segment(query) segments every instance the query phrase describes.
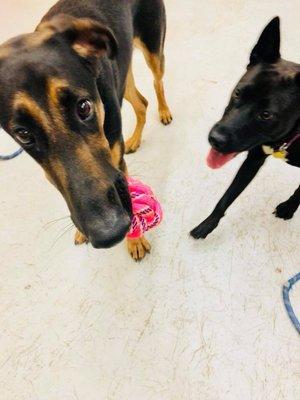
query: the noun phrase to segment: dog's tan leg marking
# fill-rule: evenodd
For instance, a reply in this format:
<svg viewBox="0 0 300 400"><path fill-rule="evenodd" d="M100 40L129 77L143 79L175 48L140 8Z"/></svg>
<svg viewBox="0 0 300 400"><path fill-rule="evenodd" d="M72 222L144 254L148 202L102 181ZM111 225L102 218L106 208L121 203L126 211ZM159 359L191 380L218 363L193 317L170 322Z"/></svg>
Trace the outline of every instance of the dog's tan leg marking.
<svg viewBox="0 0 300 400"><path fill-rule="evenodd" d="M125 146L125 152L128 154L136 151L139 147L141 143L142 133L144 127L146 122L146 114L148 102L136 88L132 68L132 66L130 66L127 78L126 88L124 96L126 100L130 102L136 114L137 122L135 130L132 136L126 141Z"/></svg>
<svg viewBox="0 0 300 400"><path fill-rule="evenodd" d="M153 73L154 77L154 85L158 101L158 106L160 119L163 124L167 125L171 123L173 118L165 98L163 79L164 73L164 56L161 57L161 59L156 55L147 53L146 58L147 62Z"/></svg>
<svg viewBox="0 0 300 400"><path fill-rule="evenodd" d="M135 261L139 261L143 259L145 257L146 253L149 253L151 249L151 246L149 242L143 237L139 239L126 239L127 244L127 248L130 255ZM122 170L125 175L125 176L129 176L128 173L127 167L124 159L123 158L122 166Z"/></svg>
<svg viewBox="0 0 300 400"><path fill-rule="evenodd" d="M167 125L171 123L173 118L167 103L165 96L163 79L165 71L165 58L163 54L163 49L160 54L154 54L150 52L147 48L139 39L135 39L134 43L137 47L141 49L144 55L146 61L153 74L154 78L154 87L156 92L158 103L158 107L160 119L163 124Z"/></svg>
<svg viewBox="0 0 300 400"><path fill-rule="evenodd" d="M83 244L87 244L88 242L88 241L87 237L78 230L77 229L75 236L74 242L76 246L82 245Z"/></svg>
<svg viewBox="0 0 300 400"><path fill-rule="evenodd" d="M151 249L151 246L149 242L143 237L142 237L138 239L127 239L127 245L128 251L131 256L135 261L139 261L143 259L145 257L146 253L149 253Z"/></svg>

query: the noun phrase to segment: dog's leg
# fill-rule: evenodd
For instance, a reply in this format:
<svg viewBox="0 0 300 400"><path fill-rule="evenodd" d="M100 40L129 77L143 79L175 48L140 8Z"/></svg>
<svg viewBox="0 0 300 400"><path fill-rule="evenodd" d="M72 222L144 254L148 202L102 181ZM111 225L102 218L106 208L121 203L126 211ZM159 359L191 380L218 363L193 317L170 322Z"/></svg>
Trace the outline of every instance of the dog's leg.
<svg viewBox="0 0 300 400"><path fill-rule="evenodd" d="M163 78L165 71L165 59L164 54L154 54L149 52L145 46L143 46L142 49L147 63L153 74L154 78L154 87L156 92L158 103L158 107L160 119L163 124L167 125L171 123L173 118L167 103L164 90Z"/></svg>
<svg viewBox="0 0 300 400"><path fill-rule="evenodd" d="M211 215L192 231L191 230L191 235L196 239L202 238L203 239L215 229L228 208L250 183L264 163L267 156L259 149L251 150L247 157L229 188L218 203Z"/></svg>
<svg viewBox="0 0 300 400"><path fill-rule="evenodd" d="M142 238L136 239L130 239L128 238L126 239L127 243L127 247L128 251L132 258L136 261L141 261L151 249L151 247L150 243L146 240L144 236L140 237ZM126 176L128 175L128 172L125 160L123 158L121 164L121 169Z"/></svg>
<svg viewBox="0 0 300 400"><path fill-rule="evenodd" d="M164 91L163 78L165 70L165 64L164 49L166 33L166 15L165 6L163 0L149 0L145 1L140 1L134 23L135 29L135 45L141 49L144 55L146 61L154 76L154 86L157 94L159 113L161 122L166 125L172 122L172 116L166 101Z"/></svg>
<svg viewBox="0 0 300 400"><path fill-rule="evenodd" d="M291 219L294 215L294 214L297 210L300 204L300 185L298 188L292 196L286 201L282 203L277 206L275 211L274 212L275 216L282 219L287 220Z"/></svg>
<svg viewBox="0 0 300 400"><path fill-rule="evenodd" d="M126 100L130 102L134 109L136 116L137 120L137 124L134 132L132 136L126 141L125 146L125 152L128 154L136 151L139 147L141 143L142 133L146 120L146 113L148 102L141 94L136 88L132 69L131 65L128 73L125 94L124 96Z"/></svg>
<svg viewBox="0 0 300 400"><path fill-rule="evenodd" d="M151 247L150 243L146 240L144 236L140 237L142 238L136 239L130 239L128 238L126 239L127 243L127 247L128 251L131 256L135 261L139 261L143 259L146 255L146 254L150 252L151 248ZM126 164L124 158L121 163L121 169L127 177L128 173L128 172Z"/></svg>

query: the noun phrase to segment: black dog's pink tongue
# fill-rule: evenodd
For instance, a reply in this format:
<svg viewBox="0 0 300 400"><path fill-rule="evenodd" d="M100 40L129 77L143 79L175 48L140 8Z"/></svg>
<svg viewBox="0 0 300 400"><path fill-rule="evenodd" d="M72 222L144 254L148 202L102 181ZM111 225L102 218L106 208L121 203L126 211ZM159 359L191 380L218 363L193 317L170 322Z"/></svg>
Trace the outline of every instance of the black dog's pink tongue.
<svg viewBox="0 0 300 400"><path fill-rule="evenodd" d="M215 169L220 168L235 157L238 153L233 153L223 154L212 148L211 149L207 157L207 164L210 168Z"/></svg>

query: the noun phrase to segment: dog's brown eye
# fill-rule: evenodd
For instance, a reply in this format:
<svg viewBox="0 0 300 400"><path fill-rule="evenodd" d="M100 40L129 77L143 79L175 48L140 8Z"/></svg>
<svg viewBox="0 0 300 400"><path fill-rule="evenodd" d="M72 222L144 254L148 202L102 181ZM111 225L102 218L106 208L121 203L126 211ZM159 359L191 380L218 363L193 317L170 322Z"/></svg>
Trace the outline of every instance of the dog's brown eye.
<svg viewBox="0 0 300 400"><path fill-rule="evenodd" d="M93 112L93 108L92 103L91 101L87 99L82 99L84 100L80 100L77 104L77 113L80 119L84 121L88 119L92 114Z"/></svg>
<svg viewBox="0 0 300 400"><path fill-rule="evenodd" d="M30 148L28 147L32 147L35 143L35 140L33 135L28 131L25 129L17 129L15 133L15 137L18 142L25 147Z"/></svg>
<svg viewBox="0 0 300 400"><path fill-rule="evenodd" d="M263 112L259 114L259 118L262 120L269 120L273 118L273 114L270 112L266 110L264 111Z"/></svg>

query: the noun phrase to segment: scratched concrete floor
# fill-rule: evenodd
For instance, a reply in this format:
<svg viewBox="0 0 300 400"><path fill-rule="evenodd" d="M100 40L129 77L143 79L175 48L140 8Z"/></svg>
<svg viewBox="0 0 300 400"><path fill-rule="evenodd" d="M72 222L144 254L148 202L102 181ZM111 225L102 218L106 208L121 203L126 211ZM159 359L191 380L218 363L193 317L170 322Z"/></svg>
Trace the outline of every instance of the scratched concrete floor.
<svg viewBox="0 0 300 400"><path fill-rule="evenodd" d="M277 221L272 214L274 207L289 196L299 183L299 171L274 160L270 161L255 181L230 210L218 229L205 241L196 242L187 237L188 230L205 217L222 194L243 159L243 154L222 170L212 172L204 164L208 129L221 114L231 89L247 64L248 54L264 24L277 13L282 17L282 53L287 58L300 62L299 27L300 6L298 1L236 0L167 0L169 26L166 51L167 63L166 85L169 101L175 116L172 126L165 128L158 123L151 77L140 55L135 56L137 86L151 102L141 151L127 158L131 173L153 186L164 205L165 219L161 227L149 235L153 246L152 254L139 265L130 260L123 245L107 251L97 251L89 247L74 248L72 244L73 230L62 235L69 221L49 222L68 215L62 199L46 181L40 168L24 154L15 161L0 164L1 209L0 224L0 400L200 400L266 400L298 400L300 396L300 341L288 320L281 302L281 284L300 269L299 229L300 215L290 222ZM21 32L31 30L52 2L48 0L14 0L0 6L0 40ZM124 131L129 134L134 124L134 117L129 105L124 106ZM300 287L293 298L300 314ZM3 135L0 139L2 149L10 147Z"/></svg>

